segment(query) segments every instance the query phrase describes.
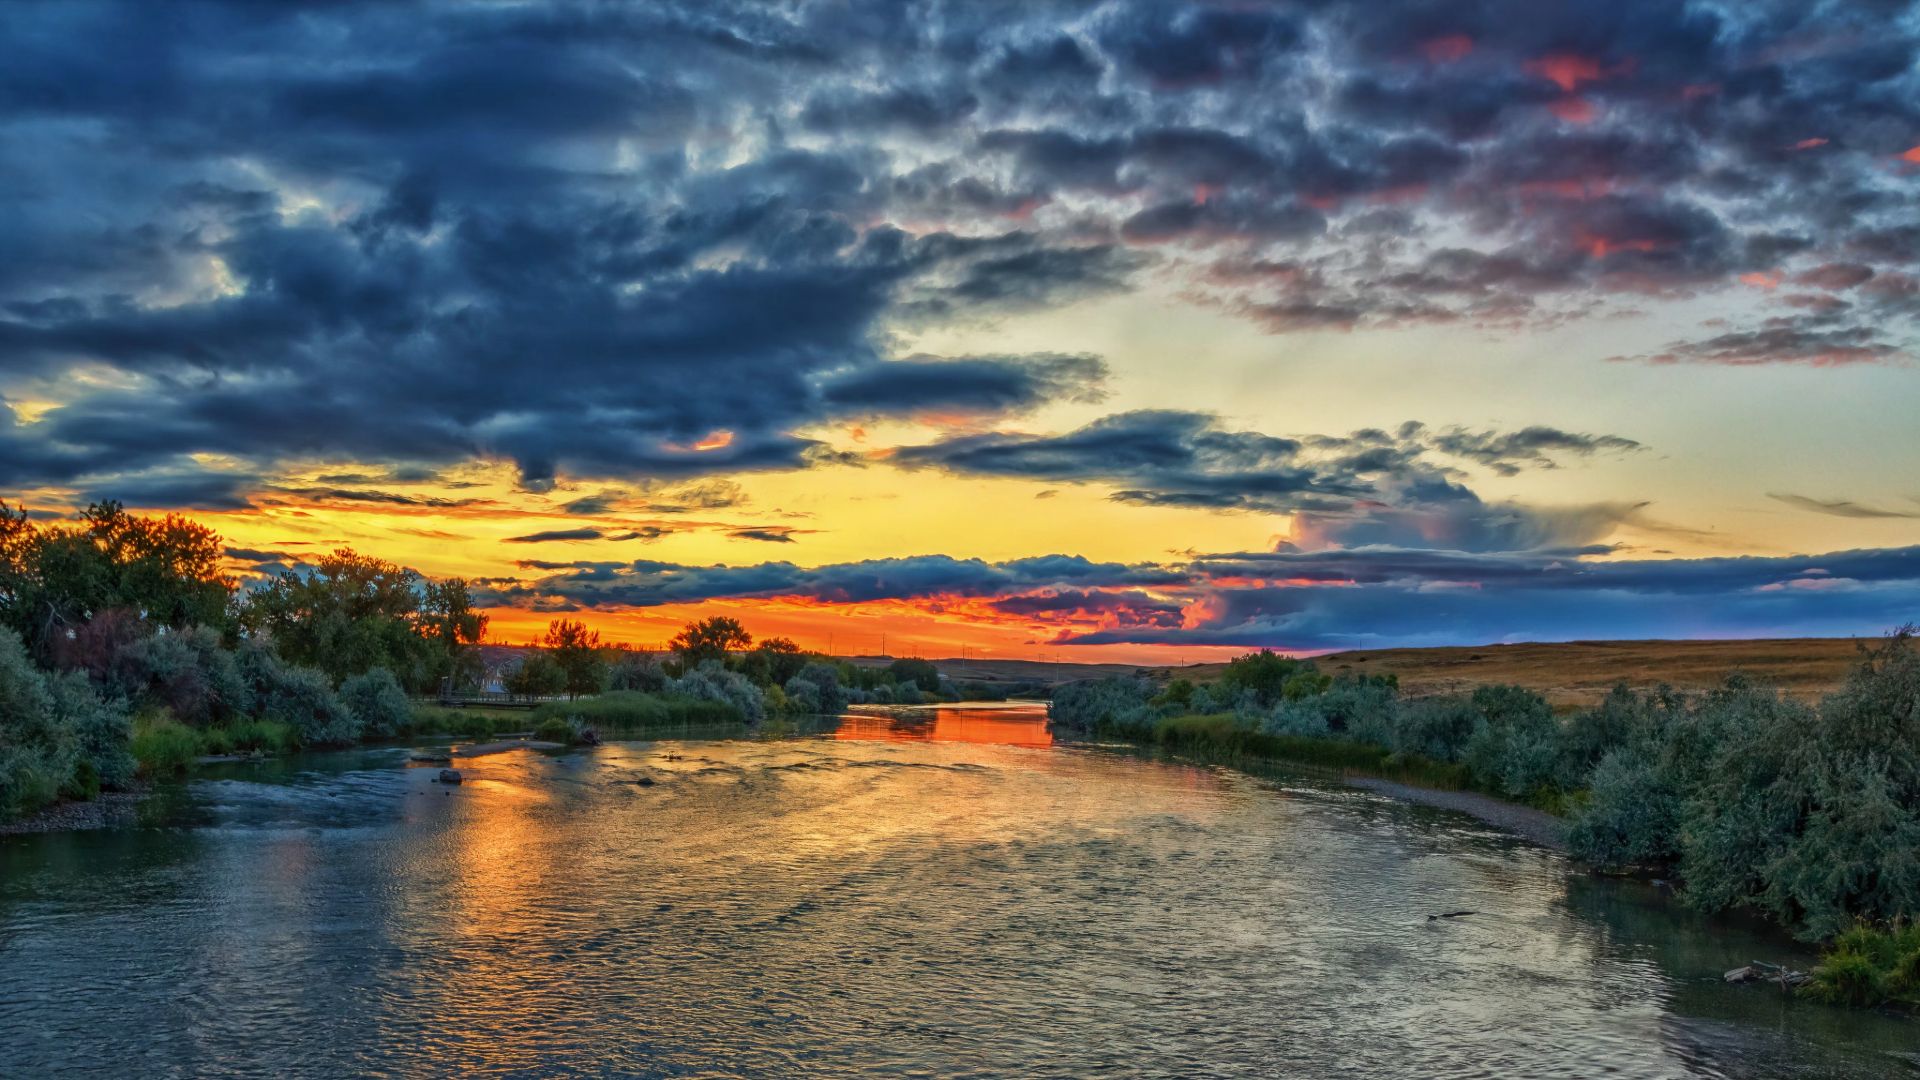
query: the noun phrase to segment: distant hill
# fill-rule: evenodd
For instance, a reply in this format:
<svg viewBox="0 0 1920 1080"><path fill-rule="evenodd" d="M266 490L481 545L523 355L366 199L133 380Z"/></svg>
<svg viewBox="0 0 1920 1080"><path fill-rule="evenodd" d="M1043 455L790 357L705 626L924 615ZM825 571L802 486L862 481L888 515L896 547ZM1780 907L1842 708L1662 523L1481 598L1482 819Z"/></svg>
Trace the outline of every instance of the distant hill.
<svg viewBox="0 0 1920 1080"><path fill-rule="evenodd" d="M1333 673L1394 674L1410 693L1456 692L1491 683L1510 683L1536 690L1560 707L1597 702L1618 681L1642 689L1665 683L1684 689L1704 689L1718 684L1729 672L1742 671L1799 696L1814 697L1837 686L1858 657L1858 645L1870 640L1813 638L1730 641L1604 641L1346 651L1314 658L1323 670ZM1068 664L1018 660L934 659L934 664L950 678L982 681L1059 683L1138 672L1210 682L1225 669L1225 663L1149 668L1120 664ZM858 657L852 662L885 665L887 658Z"/></svg>

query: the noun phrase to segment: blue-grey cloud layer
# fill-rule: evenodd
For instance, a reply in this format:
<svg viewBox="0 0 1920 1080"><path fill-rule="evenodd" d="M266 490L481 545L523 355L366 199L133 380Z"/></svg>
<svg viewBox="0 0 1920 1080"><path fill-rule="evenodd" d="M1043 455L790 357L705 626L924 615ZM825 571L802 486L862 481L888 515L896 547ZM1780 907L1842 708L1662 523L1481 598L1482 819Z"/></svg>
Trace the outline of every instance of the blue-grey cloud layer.
<svg viewBox="0 0 1920 1080"><path fill-rule="evenodd" d="M1920 140L1915 11L1909 3L1270 2L814 3L252 4L218 0L23 0L0 8L0 236L0 395L16 399L56 387L59 406L31 425L0 415L0 484L105 488L115 476L210 507L243 499L244 475L194 491L188 454L221 454L263 470L299 454L418 464L503 457L537 487L557 475L672 475L802 466L815 448L794 432L826 418L917 411L1021 411L1061 396L1097 394L1098 361L1055 356L893 361L883 326L1051 305L1132 286L1147 267L1185 275L1200 293L1275 330L1459 320L1505 325L1585 313L1610 294L1665 297L1726 287L1741 272L1780 277L1773 320L1678 340L1652 360L1735 363L1889 359L1905 349L1917 304L1913 166L1899 157ZM723 428L734 441L700 453L686 447ZM81 365L102 376L81 386L61 377Z"/></svg>
<svg viewBox="0 0 1920 1080"><path fill-rule="evenodd" d="M1059 645L1151 644L1324 649L1481 643L1486 641L1876 634L1908 621L1920 608L1920 548L1847 551L1810 556L1581 562L1578 552L1480 553L1367 546L1359 549L1211 554L1171 564L1094 563L1079 557L1052 556L995 563L937 555L862 561L805 569L784 561L747 566L691 566L650 561L523 564L546 574L528 581L493 583L493 599L548 610L700 603L707 600L788 597L831 603L910 601L937 607L959 598L982 601L990 619L1047 627Z"/></svg>

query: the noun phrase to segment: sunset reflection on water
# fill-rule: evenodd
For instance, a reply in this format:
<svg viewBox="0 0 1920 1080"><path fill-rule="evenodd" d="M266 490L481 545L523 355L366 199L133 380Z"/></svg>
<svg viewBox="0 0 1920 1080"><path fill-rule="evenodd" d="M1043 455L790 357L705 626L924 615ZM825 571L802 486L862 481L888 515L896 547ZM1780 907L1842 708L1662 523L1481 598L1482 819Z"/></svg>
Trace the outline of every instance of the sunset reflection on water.
<svg viewBox="0 0 1920 1080"><path fill-rule="evenodd" d="M838 740L906 742L926 741L1043 748L1052 746L1054 742L1048 723L1045 703L1025 704L980 703L890 709L885 711L864 711L843 715L832 736Z"/></svg>

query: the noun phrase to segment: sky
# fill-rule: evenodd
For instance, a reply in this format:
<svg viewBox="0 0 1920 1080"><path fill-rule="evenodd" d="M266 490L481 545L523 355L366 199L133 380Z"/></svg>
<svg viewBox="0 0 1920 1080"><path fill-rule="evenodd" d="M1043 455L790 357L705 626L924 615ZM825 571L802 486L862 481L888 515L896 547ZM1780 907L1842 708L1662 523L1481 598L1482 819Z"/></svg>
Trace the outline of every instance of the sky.
<svg viewBox="0 0 1920 1080"><path fill-rule="evenodd" d="M339 546L475 582L501 640L526 641L555 617L581 618L611 640L659 646L686 620L718 613L831 652L1160 663L1245 652L1545 640L1879 634L1920 615L1920 7L1910 3L1457 0L562 2L16 0L0 7L0 496L53 520L101 498L196 517L219 529L243 581L292 570Z"/></svg>

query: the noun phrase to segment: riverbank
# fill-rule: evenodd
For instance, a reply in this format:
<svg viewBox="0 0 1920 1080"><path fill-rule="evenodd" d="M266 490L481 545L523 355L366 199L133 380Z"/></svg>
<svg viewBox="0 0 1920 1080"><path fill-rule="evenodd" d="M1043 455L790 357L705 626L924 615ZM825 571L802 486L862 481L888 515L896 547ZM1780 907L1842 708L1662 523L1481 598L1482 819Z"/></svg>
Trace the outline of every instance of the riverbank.
<svg viewBox="0 0 1920 1080"><path fill-rule="evenodd" d="M139 806L152 794L151 784L143 784L135 790L103 793L92 800L58 802L21 818L0 822L0 837L72 831L85 831L125 826L137 823Z"/></svg>
<svg viewBox="0 0 1920 1080"><path fill-rule="evenodd" d="M1475 792L1420 787L1382 778L1348 774L1343 780L1350 786L1406 802L1463 813L1489 825L1564 854L1568 852L1565 819L1535 808Z"/></svg>

